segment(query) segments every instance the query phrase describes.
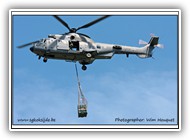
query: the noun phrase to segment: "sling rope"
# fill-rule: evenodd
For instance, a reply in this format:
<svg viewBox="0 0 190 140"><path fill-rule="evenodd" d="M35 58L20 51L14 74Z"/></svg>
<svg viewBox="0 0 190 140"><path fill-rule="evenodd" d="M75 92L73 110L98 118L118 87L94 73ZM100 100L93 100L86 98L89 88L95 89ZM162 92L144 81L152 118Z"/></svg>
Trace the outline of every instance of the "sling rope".
<svg viewBox="0 0 190 140"><path fill-rule="evenodd" d="M75 67L77 79L78 87L78 105L87 105L87 101L81 89L81 86L79 78L78 71L76 63L75 62Z"/></svg>

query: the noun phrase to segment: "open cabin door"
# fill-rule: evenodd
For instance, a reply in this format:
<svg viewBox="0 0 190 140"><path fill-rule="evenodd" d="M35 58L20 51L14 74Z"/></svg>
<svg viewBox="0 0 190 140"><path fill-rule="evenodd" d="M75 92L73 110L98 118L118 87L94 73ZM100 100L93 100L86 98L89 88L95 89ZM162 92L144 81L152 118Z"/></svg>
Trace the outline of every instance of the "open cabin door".
<svg viewBox="0 0 190 140"><path fill-rule="evenodd" d="M70 50L77 51L79 51L79 41L69 41L69 46Z"/></svg>

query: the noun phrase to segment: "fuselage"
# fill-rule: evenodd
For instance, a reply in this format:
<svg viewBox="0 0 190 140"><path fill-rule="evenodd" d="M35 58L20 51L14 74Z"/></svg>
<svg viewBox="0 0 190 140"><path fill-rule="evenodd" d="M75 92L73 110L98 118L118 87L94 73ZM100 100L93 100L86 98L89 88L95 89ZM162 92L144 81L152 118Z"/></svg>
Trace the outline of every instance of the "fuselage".
<svg viewBox="0 0 190 140"><path fill-rule="evenodd" d="M59 35L49 35L48 38L40 40L39 42L33 44L33 47L30 48L31 51L36 54L40 57L44 57L46 59L59 59L69 61L79 61L79 63L84 64L90 64L96 59L110 59L115 54L145 54L146 52L146 48L144 47L141 48L137 47L126 46L110 44L102 43L95 43L91 38L86 35L78 33L65 33L67 34Z"/></svg>

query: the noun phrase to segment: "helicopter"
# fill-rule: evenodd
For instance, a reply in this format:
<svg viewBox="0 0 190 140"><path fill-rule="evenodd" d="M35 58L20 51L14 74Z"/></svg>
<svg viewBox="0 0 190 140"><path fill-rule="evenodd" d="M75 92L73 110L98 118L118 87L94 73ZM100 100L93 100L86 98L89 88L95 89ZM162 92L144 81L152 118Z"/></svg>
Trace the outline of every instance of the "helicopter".
<svg viewBox="0 0 190 140"><path fill-rule="evenodd" d="M48 59L55 59L64 60L68 62L76 62L78 61L82 66L82 70L86 70L87 69L86 65L91 64L97 59L111 59L114 55L115 54L125 54L127 58L131 54L135 55L134 54L141 58L147 58L152 57L152 52L155 47L164 47L160 44L158 44L159 37L157 36L152 35L150 41L148 42L142 41L144 40L139 40L139 44L143 44L144 46L142 47L128 46L113 44L99 43L95 42L87 35L81 33L77 33L78 30L82 29L87 28L111 16L109 15L105 15L84 25L77 28L70 28L70 26L63 20L58 16L56 15L51 15L57 20L65 27L69 30L69 32L62 34L49 34L48 37L22 45L21 45L16 48L25 48L23 47L31 46L30 48L31 52L35 53L38 57L38 59L42 59L40 58L43 57L43 62L45 62L46 63Z"/></svg>

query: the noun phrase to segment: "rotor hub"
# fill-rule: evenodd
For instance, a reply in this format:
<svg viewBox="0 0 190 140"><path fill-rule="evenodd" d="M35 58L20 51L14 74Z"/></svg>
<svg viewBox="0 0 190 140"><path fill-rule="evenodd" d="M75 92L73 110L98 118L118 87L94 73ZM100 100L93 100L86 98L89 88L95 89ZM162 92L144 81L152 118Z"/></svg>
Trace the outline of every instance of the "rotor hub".
<svg viewBox="0 0 190 140"><path fill-rule="evenodd" d="M71 28L70 31L70 33L76 33L77 29L75 28Z"/></svg>

